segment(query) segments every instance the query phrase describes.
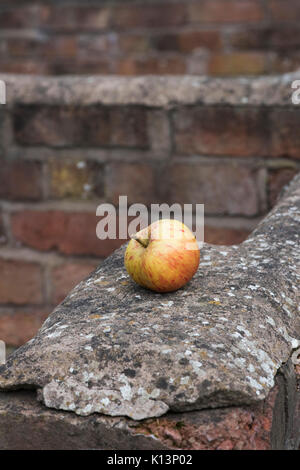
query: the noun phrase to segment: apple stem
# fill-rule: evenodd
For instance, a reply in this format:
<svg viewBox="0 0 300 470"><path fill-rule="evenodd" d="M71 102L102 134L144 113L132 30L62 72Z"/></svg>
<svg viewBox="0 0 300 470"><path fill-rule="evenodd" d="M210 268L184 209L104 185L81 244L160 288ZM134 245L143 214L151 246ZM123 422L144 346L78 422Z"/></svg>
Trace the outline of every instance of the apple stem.
<svg viewBox="0 0 300 470"><path fill-rule="evenodd" d="M145 248L148 246L149 242L149 240L145 239L140 239L134 236L130 237L138 242Z"/></svg>

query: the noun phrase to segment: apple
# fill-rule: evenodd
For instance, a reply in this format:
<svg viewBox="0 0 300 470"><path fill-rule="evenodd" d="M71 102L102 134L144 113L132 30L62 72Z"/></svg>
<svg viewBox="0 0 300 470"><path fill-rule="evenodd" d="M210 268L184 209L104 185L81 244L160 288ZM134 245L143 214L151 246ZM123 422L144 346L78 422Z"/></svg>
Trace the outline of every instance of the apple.
<svg viewBox="0 0 300 470"><path fill-rule="evenodd" d="M131 239L127 247L124 258L125 266L129 274L135 282L144 287L159 292L169 292L177 290L188 282L198 269L200 258L200 252L196 238L187 226L175 219L162 219L153 223L144 229L136 233Z"/></svg>

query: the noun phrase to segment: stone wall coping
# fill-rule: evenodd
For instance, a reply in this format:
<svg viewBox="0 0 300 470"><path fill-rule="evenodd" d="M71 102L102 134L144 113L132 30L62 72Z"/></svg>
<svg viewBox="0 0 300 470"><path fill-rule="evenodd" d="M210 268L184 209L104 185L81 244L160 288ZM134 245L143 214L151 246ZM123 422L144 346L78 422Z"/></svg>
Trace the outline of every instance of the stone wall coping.
<svg viewBox="0 0 300 470"><path fill-rule="evenodd" d="M293 106L291 96L294 91L291 87L292 82L300 77L300 71L278 76L270 76L231 78L214 78L203 76L147 76L131 77L109 76L73 76L54 77L22 75L0 74L0 80L4 80L7 85L7 105L11 106L15 104L32 105L40 104L85 106L92 105L136 105L167 108L179 105L204 105L261 106Z"/></svg>
<svg viewBox="0 0 300 470"><path fill-rule="evenodd" d="M276 374L300 345L299 282L300 173L291 182L278 204L258 226L244 243L228 247L205 245L201 252L200 266L194 278L183 288L173 293L159 294L143 289L130 280L123 263L125 245L115 252L87 279L81 282L47 319L35 337L10 356L6 364L0 367L0 390L31 388L38 390L38 397L47 407L71 411L84 416L97 412L113 416L126 416L136 420L160 416L170 411L177 412L242 405L250 405L264 400L273 388Z"/></svg>

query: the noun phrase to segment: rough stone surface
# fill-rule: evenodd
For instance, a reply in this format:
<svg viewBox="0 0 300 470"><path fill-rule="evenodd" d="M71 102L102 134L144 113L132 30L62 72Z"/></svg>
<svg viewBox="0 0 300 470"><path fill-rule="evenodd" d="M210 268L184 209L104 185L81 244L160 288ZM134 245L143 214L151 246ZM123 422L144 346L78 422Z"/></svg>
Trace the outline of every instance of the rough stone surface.
<svg viewBox="0 0 300 470"><path fill-rule="evenodd" d="M47 407L71 411L86 417L94 412L114 416L125 416L138 420L161 416L169 411L177 412L244 405L254 405L266 399L273 388L277 372L300 344L299 295L297 283L299 279L300 174L294 179L277 205L243 244L230 247L203 246L199 270L190 283L178 292L163 295L142 289L130 280L123 265L124 246L107 259L89 278L78 285L47 319L35 337L10 356L6 364L0 368L0 389L7 390L30 387L38 390L38 397Z"/></svg>
<svg viewBox="0 0 300 470"><path fill-rule="evenodd" d="M167 107L180 104L229 105L253 106L258 105L275 106L286 106L287 102L290 103L292 94L291 83L299 77L299 73L295 72L280 76L249 78L219 78L184 76L159 77L155 76L129 77L131 78L114 76L108 77L95 76L87 77L46 77L18 76L6 74L0 74L0 79L4 80L7 86L7 101L9 107L17 104L70 105L90 105L94 104L111 105L142 105L154 107Z"/></svg>
<svg viewBox="0 0 300 470"><path fill-rule="evenodd" d="M37 402L34 391L0 392L0 441L1 449L39 449L61 449L154 450L158 449L217 450L238 450L295 449L299 446L300 404L299 395L296 391L296 386L300 384L299 371L289 362L280 369L275 379L275 385L266 399L254 405L213 409L182 413L169 413L159 418L151 418L141 421L135 421L125 417L108 417L97 413L83 417L64 411L52 410Z"/></svg>

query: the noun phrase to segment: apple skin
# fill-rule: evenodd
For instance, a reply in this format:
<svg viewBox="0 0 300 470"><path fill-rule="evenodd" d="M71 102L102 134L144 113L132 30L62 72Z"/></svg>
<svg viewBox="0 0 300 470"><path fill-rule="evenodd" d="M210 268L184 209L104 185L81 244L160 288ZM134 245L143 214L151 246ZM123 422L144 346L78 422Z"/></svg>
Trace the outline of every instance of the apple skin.
<svg viewBox="0 0 300 470"><path fill-rule="evenodd" d="M173 219L162 219L150 225L133 236L127 247L124 258L124 264L129 274L135 282L144 287L157 292L169 292L177 290L188 282L198 269L200 258L200 251L195 237L188 227L181 222Z"/></svg>

